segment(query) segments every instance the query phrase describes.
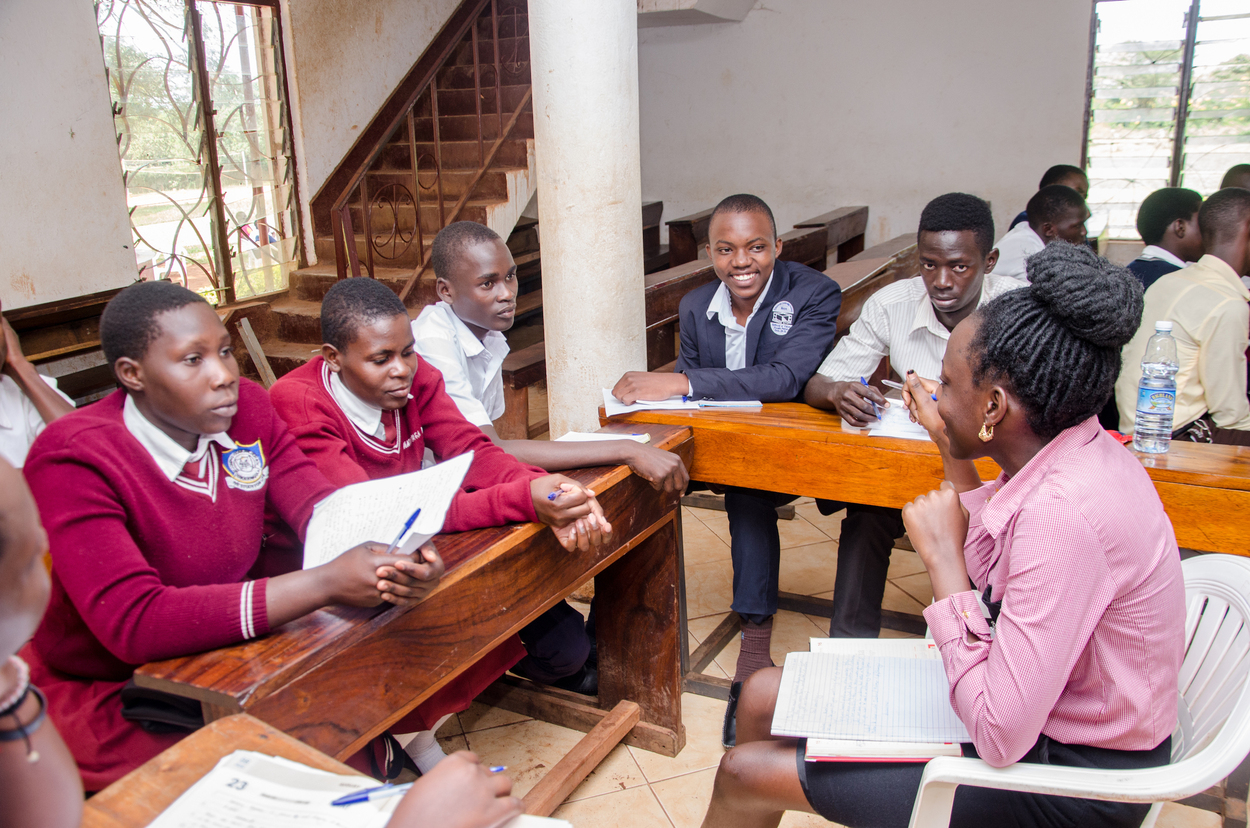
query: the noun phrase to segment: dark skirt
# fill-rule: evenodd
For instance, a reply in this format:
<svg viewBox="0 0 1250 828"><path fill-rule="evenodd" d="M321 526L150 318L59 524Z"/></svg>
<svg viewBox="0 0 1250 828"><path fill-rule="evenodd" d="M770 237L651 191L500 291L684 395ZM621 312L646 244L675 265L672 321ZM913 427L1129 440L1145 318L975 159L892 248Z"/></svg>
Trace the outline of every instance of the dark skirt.
<svg viewBox="0 0 1250 828"><path fill-rule="evenodd" d="M805 742L800 740L796 753L800 781L810 804L819 815L852 828L907 827L926 763L839 762L811 763L805 762ZM1149 804L1111 802L1008 791L960 785L956 791L950 824L952 828L994 826L1029 828L1070 828L1074 826L1105 826L1131 828L1139 826L1149 810ZM1043 735L1020 761L1041 764L1104 769L1134 769L1164 766L1170 762L1171 736L1151 751L1125 751L1059 743ZM977 756L972 744L964 744L963 756Z"/></svg>

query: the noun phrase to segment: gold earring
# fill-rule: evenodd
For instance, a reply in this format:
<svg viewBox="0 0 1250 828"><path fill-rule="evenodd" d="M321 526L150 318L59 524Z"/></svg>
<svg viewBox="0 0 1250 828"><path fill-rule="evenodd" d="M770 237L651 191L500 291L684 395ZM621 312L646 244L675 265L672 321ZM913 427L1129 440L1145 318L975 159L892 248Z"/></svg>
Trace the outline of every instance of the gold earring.
<svg viewBox="0 0 1250 828"><path fill-rule="evenodd" d="M994 427L992 424L984 423L981 428L978 435L979 439L984 442L990 442L993 438Z"/></svg>

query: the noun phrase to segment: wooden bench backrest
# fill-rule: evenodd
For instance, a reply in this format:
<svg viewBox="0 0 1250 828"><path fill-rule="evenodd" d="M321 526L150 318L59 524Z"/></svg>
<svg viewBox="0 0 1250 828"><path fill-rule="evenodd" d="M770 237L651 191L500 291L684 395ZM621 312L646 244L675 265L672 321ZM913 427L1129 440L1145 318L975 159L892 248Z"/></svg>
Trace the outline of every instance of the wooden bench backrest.
<svg viewBox="0 0 1250 828"><path fill-rule="evenodd" d="M827 236L825 244L827 250L836 250L835 262L844 262L863 251L864 247L864 236L868 220L869 208L861 205L843 207L796 224L796 228L820 227L825 229Z"/></svg>
<svg viewBox="0 0 1250 828"><path fill-rule="evenodd" d="M778 258L784 261L798 262L818 270L824 270L827 265L827 248L826 243L827 233L824 227L810 227L806 228L796 228L780 236L778 240L782 242L782 250Z"/></svg>
<svg viewBox="0 0 1250 828"><path fill-rule="evenodd" d="M891 257L865 258L856 257L850 261L833 265L823 272L838 283L842 291L842 304L837 323L837 338L843 336L858 317L867 298L884 286L919 275L919 269L916 246L912 244Z"/></svg>
<svg viewBox="0 0 1250 828"><path fill-rule="evenodd" d="M674 267L697 259L700 248L707 244L711 215L714 208L709 208L705 210L666 222L669 230L670 267Z"/></svg>

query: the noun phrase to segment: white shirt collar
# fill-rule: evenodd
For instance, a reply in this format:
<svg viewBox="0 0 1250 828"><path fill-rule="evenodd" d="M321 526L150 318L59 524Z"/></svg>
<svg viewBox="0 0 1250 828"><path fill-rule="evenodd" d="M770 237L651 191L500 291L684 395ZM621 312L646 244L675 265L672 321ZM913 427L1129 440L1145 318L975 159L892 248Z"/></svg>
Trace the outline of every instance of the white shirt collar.
<svg viewBox="0 0 1250 828"><path fill-rule="evenodd" d="M758 296L745 325L738 326L732 307L731 294L725 282L721 281L718 288L709 304L706 314L709 319L719 316L721 324L728 328L731 324L737 327L745 328L758 310L766 297L771 284L774 269L770 274Z"/></svg>
<svg viewBox="0 0 1250 828"><path fill-rule="evenodd" d="M134 402L133 397L127 394L123 408L123 421L127 429L149 454L168 480L172 482L181 474L188 463L202 459L211 443L216 443L224 449L233 450L238 446L225 432L200 436L195 451L188 451L145 417Z"/></svg>
<svg viewBox="0 0 1250 828"><path fill-rule="evenodd" d="M331 370L326 366L329 376L329 389L332 397L350 421L365 433L380 438L384 433L382 422L382 409L373 406L357 397L342 381L338 373Z"/></svg>
<svg viewBox="0 0 1250 828"><path fill-rule="evenodd" d="M1183 268L1189 265L1167 250L1158 246L1152 245L1147 245L1138 258L1143 259L1151 259L1164 261L1174 265L1179 268Z"/></svg>
<svg viewBox="0 0 1250 828"><path fill-rule="evenodd" d="M446 315L455 332L455 338L464 352L466 357L471 359L479 355L485 350L490 350L493 355L498 356L501 342L503 349L503 355L507 354L507 348L506 339L501 332L492 330L488 331L484 340L478 338L456 314L454 310L448 303L440 301L437 305Z"/></svg>
<svg viewBox="0 0 1250 828"><path fill-rule="evenodd" d="M935 308L922 281L922 300L918 302L911 330L926 329L943 339L948 341L951 332L941 322L937 317ZM987 273L983 277L982 287L976 307L979 308L987 302L991 274Z"/></svg>

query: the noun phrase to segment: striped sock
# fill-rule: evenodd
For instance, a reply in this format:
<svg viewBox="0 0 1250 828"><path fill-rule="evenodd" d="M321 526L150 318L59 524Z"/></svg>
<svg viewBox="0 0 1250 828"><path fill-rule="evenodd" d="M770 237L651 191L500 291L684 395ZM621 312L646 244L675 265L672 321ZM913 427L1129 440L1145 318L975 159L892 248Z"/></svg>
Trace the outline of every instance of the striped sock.
<svg viewBox="0 0 1250 828"><path fill-rule="evenodd" d="M757 671L764 668L775 666L770 655L770 648L773 623L774 618L770 617L760 624L741 619L741 647L733 681L738 682L744 681Z"/></svg>

